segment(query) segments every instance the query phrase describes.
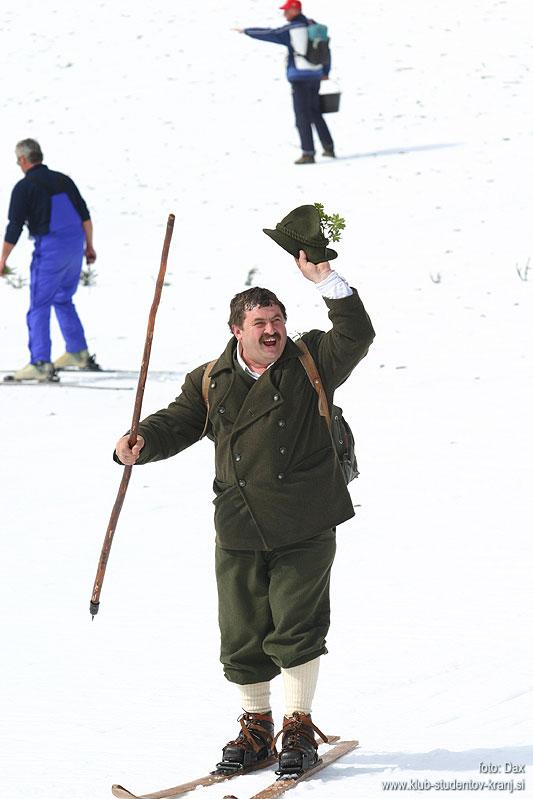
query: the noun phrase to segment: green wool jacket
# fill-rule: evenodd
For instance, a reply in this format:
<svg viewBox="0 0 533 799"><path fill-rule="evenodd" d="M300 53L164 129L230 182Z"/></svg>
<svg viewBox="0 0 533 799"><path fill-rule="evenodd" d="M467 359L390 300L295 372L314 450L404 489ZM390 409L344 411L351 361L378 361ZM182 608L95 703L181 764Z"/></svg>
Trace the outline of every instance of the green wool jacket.
<svg viewBox="0 0 533 799"><path fill-rule="evenodd" d="M236 360L236 338L231 338L212 370L209 385L209 414L207 434L215 443L214 518L218 545L226 549L270 550L310 537L339 524L354 515L353 507L325 420L319 415L316 394L298 357L301 352L289 337L281 357L256 380L245 373ZM334 300L325 298L333 328L327 332L312 330L302 336L315 360L330 403L335 389L346 380L359 361L365 356L374 337L373 326L355 289L351 296ZM172 457L200 439L206 419L206 407L201 396L205 363L187 375L180 395L167 407L141 421L138 432L146 439L137 464L144 464Z"/></svg>

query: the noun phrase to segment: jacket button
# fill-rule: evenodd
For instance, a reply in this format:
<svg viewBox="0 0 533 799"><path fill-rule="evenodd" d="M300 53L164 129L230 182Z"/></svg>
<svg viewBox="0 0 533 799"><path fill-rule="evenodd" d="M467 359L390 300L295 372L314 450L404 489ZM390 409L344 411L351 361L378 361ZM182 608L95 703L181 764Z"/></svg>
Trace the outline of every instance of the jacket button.
<svg viewBox="0 0 533 799"><path fill-rule="evenodd" d="M238 485L241 487L245 487L246 485L246 481L242 479L238 481Z"/></svg>
<svg viewBox="0 0 533 799"><path fill-rule="evenodd" d="M241 460L241 455L239 453L235 453L234 456L235 461L238 462Z"/></svg>
<svg viewBox="0 0 533 799"><path fill-rule="evenodd" d="M279 451L281 455L285 455L287 451L286 447L283 446L279 448Z"/></svg>
<svg viewBox="0 0 533 799"><path fill-rule="evenodd" d="M285 474L283 473L279 473L277 476L277 477L279 480L283 480L285 476Z"/></svg>
<svg viewBox="0 0 533 799"><path fill-rule="evenodd" d="M216 387L216 381L212 380L210 384L210 388L213 389Z"/></svg>
<svg viewBox="0 0 533 799"><path fill-rule="evenodd" d="M286 421L283 419L279 419L277 425L278 423L278 427L282 428L286 426Z"/></svg>
<svg viewBox="0 0 533 799"><path fill-rule="evenodd" d="M225 412L225 406L221 405L218 409L218 413L220 414L224 414Z"/></svg>
<svg viewBox="0 0 533 799"><path fill-rule="evenodd" d="M280 395L276 393L276 394L273 395L273 399L274 401L278 401L280 399Z"/></svg>

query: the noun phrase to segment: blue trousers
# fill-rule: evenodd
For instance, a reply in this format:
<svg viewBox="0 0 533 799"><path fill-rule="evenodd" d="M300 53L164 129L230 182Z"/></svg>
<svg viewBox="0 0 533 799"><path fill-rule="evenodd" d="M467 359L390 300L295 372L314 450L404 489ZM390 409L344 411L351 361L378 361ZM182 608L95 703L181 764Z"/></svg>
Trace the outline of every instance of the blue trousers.
<svg viewBox="0 0 533 799"><path fill-rule="evenodd" d="M320 111L320 102L319 98L320 80L292 81L292 94L296 125L300 136L302 152L311 154L315 152L312 127L314 125L323 148L333 149L333 139Z"/></svg>
<svg viewBox="0 0 533 799"><path fill-rule="evenodd" d="M35 246L31 263L30 306L27 316L31 362L42 361L51 362L50 315L53 306L68 352L76 352L88 348L82 325L72 300L78 286L81 270L84 248L84 236L82 224L66 195L53 195L50 228L49 234L35 237Z"/></svg>

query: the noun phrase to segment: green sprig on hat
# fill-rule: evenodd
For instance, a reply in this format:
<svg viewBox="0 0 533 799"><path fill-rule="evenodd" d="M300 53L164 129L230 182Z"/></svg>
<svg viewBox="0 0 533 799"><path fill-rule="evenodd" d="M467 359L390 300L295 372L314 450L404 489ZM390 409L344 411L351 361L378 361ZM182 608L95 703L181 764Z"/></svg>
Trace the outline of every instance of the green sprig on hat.
<svg viewBox="0 0 533 799"><path fill-rule="evenodd" d="M341 231L345 229L346 226L345 219L338 214L329 215L325 213L324 205L320 203L314 203L314 206L318 211L320 215L320 221L322 232L332 241L336 242L340 241L341 235Z"/></svg>

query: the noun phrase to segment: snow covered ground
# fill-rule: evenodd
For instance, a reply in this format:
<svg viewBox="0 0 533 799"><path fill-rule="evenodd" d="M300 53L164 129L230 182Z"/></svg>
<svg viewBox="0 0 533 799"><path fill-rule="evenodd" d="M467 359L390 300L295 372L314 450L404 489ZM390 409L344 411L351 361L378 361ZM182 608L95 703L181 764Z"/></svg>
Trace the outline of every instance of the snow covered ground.
<svg viewBox="0 0 533 799"><path fill-rule="evenodd" d="M17 139L38 137L49 165L73 175L92 210L95 226L97 286L80 289L77 304L97 359L106 367L136 369L140 359L167 215L177 214L168 275L157 322L151 369L176 372L175 380L149 378L144 404L146 414L166 404L179 390L182 372L219 354L227 338L227 301L249 278L276 291L287 303L291 332L328 325L324 306L284 253L262 233L298 204L318 201L348 219L336 266L360 291L377 330L376 344L337 397L356 433L361 474L352 491L358 516L341 528L333 586L333 621L313 715L323 731L359 738L362 747L336 767L297 789L300 796L381 798L387 780L431 782L499 779L526 779L521 795L533 795L533 681L531 631L531 431L533 271L525 272L531 256L532 57L530 3L508 0L373 2L307 2L303 10L329 24L343 112L329 118L340 158L308 168L291 165L298 152L281 49L234 34L232 26L279 24L278 4L239 0L181 7L164 3L23 0L0 11L0 71L3 76L0 207L6 212L11 188L20 175L12 152ZM0 788L2 796L91 799L108 796L112 781L146 792L204 773L234 730L239 707L235 689L223 679L218 661L211 497L212 451L206 441L175 459L134 472L112 550L98 618L91 624L88 607L100 549L121 474L110 458L114 442L130 423L134 391L5 386L1 390L2 487ZM27 291L0 285L1 371L27 363L25 319ZM267 782L265 774L243 778L231 789L243 798ZM31 244L21 240L9 261L26 276ZM505 763L525 764L526 774L505 774ZM481 774L480 762L502 766L502 774ZM218 786L198 791L216 799L228 791ZM281 715L281 685L274 683L275 709ZM495 784L488 790L506 796L512 786ZM54 358L63 350L54 327ZM130 389L135 381L108 384Z"/></svg>

